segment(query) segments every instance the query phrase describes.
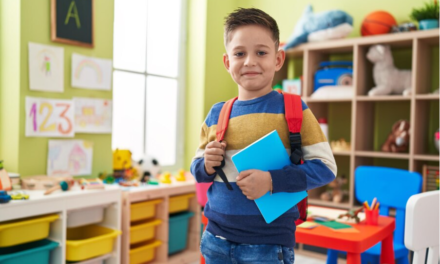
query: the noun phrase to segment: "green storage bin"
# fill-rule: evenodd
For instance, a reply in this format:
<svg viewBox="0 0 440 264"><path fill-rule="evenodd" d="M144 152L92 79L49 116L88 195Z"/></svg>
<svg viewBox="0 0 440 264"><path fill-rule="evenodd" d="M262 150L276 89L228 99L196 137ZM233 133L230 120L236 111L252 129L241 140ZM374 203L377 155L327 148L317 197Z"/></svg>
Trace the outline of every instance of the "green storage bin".
<svg viewBox="0 0 440 264"><path fill-rule="evenodd" d="M169 222L169 242L168 253L169 255L180 251L185 249L186 247L188 235L189 218L190 218L195 214L192 212L186 212L170 215Z"/></svg>
<svg viewBox="0 0 440 264"><path fill-rule="evenodd" d="M0 248L0 264L22 264L26 263L39 264L50 264L50 251L58 247L59 243L46 239L38 241L24 244L22 244L10 247L6 247Z"/></svg>

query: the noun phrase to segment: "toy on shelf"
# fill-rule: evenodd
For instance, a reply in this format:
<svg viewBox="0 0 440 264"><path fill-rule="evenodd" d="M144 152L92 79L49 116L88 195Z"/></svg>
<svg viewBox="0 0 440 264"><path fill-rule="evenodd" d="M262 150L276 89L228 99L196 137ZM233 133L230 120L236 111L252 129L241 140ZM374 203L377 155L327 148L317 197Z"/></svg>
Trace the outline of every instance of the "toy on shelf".
<svg viewBox="0 0 440 264"><path fill-rule="evenodd" d="M348 194L348 192L347 191L342 189L343 185L347 184L348 181L345 175L340 175L342 176L337 177L330 183L327 185L331 188L329 190L321 194L320 198L324 201L332 201L336 203L341 203Z"/></svg>
<svg viewBox="0 0 440 264"><path fill-rule="evenodd" d="M363 21L361 27L361 36L369 36L373 35L386 34L391 32L393 28L397 25L395 18L389 13L385 11L376 11L367 15Z"/></svg>
<svg viewBox="0 0 440 264"><path fill-rule="evenodd" d="M160 176L159 181L161 183L167 184L171 184L172 183L171 178L171 174L168 172L166 172Z"/></svg>
<svg viewBox="0 0 440 264"><path fill-rule="evenodd" d="M33 176L24 178L21 180L22 188L22 189L31 190L46 190L58 185L62 181L68 181L73 180L72 177L51 177L43 175L39 175L37 176Z"/></svg>
<svg viewBox="0 0 440 264"><path fill-rule="evenodd" d="M439 140L440 142L440 129L436 129L438 130L434 133L434 138L435 146L438 152L439 150L440 152L439 148L440 148L439 144L440 146Z"/></svg>
<svg viewBox="0 0 440 264"><path fill-rule="evenodd" d="M300 78L290 79L284 79L282 82L282 90L285 92L299 95L301 96L302 79L302 75Z"/></svg>
<svg viewBox="0 0 440 264"><path fill-rule="evenodd" d="M411 94L411 70L401 70L397 69L394 65L393 59L389 45L375 45L370 48L367 57L374 65L373 70L373 74L374 82L376 86L371 89L368 93L369 96L376 96L394 94L402 94L406 96Z"/></svg>
<svg viewBox="0 0 440 264"><path fill-rule="evenodd" d="M381 148L383 152L395 152L393 153L402 152L408 152L409 143L410 137L410 125L408 121L406 120L399 120L393 125L392 130L383 144Z"/></svg>
<svg viewBox="0 0 440 264"><path fill-rule="evenodd" d="M13 191L15 192L10 192L11 199L14 200L27 200L29 199L29 195L26 193L22 191Z"/></svg>
<svg viewBox="0 0 440 264"><path fill-rule="evenodd" d="M95 189L105 189L105 187L101 179L97 178L93 179L87 179L81 178L79 181L79 183L81 187L82 190Z"/></svg>
<svg viewBox="0 0 440 264"><path fill-rule="evenodd" d="M138 171L137 169L133 167L132 158L132 154L130 150L123 150L117 149L113 151L113 178L114 176L116 182L117 182L121 180L129 180L136 179L139 175Z"/></svg>
<svg viewBox="0 0 440 264"><path fill-rule="evenodd" d="M148 155L144 155L141 160L137 162L135 166L137 169L139 173L141 182L148 182L151 177L158 177L160 174L161 167L160 166L158 160Z"/></svg>
<svg viewBox="0 0 440 264"><path fill-rule="evenodd" d="M422 190L423 192L430 191L439 190L439 168L440 167L436 166L423 165L423 179Z"/></svg>
<svg viewBox="0 0 440 264"><path fill-rule="evenodd" d="M44 195L48 195L57 190L67 191L67 190L71 189L71 188L74 184L74 180L68 180L66 181L62 181L57 185L45 191Z"/></svg>
<svg viewBox="0 0 440 264"><path fill-rule="evenodd" d="M297 23L291 36L283 48L285 50L292 48L302 43L310 42L344 38L350 34L353 28L353 20L351 16L342 10L332 10L314 14L312 6L308 5L305 9L301 18Z"/></svg>
<svg viewBox="0 0 440 264"><path fill-rule="evenodd" d="M175 177L176 180L179 181L186 181L185 172L182 168L181 170L179 170L177 175Z"/></svg>
<svg viewBox="0 0 440 264"><path fill-rule="evenodd" d="M417 31L417 26L413 23L409 22L405 22L393 27L392 29L392 33L406 32Z"/></svg>
<svg viewBox="0 0 440 264"><path fill-rule="evenodd" d="M117 183L121 186L128 187L138 186L141 184L136 180L133 180L129 181L120 181Z"/></svg>
<svg viewBox="0 0 440 264"><path fill-rule="evenodd" d="M318 69L315 73L314 78L314 92L318 90L318 89L322 87L333 86L353 86L353 63L350 61L326 61L320 63Z"/></svg>
<svg viewBox="0 0 440 264"><path fill-rule="evenodd" d="M0 190L0 204L3 203L7 203L11 200L11 196L7 194L7 192L3 190Z"/></svg>
<svg viewBox="0 0 440 264"><path fill-rule="evenodd" d="M0 160L0 190L5 190L7 191L12 189L12 183L9 177L9 176L8 172L4 169L3 164L3 160Z"/></svg>
<svg viewBox="0 0 440 264"><path fill-rule="evenodd" d="M347 217L347 220L353 219L358 223L360 222L360 218L358 216L359 213L363 211L364 208L362 207L356 210L349 210L347 213L339 215L338 218L339 219L344 218L342 217Z"/></svg>
<svg viewBox="0 0 440 264"><path fill-rule="evenodd" d="M349 151L351 150L351 146L350 142L346 142L346 140L342 138L340 139L335 141L331 141L330 144L331 148L333 152L344 151Z"/></svg>

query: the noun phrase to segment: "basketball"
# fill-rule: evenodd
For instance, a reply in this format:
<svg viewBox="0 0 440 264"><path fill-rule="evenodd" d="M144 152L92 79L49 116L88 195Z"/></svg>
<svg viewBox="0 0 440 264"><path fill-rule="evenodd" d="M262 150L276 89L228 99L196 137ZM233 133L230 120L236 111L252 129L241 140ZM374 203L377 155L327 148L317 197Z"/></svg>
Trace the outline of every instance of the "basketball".
<svg viewBox="0 0 440 264"><path fill-rule="evenodd" d="M397 25L395 18L389 13L385 11L375 11L366 16L361 26L361 34L362 36L366 36L384 34L391 32L393 26Z"/></svg>

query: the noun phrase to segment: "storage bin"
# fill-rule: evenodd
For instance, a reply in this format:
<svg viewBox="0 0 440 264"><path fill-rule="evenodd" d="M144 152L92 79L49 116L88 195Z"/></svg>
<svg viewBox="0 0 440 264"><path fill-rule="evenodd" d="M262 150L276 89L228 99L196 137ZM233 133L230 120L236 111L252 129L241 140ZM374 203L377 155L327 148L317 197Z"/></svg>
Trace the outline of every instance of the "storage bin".
<svg viewBox="0 0 440 264"><path fill-rule="evenodd" d="M43 240L18 245L4 248L0 248L0 264L22 264L26 263L39 264L50 264L50 252L57 247L58 247L59 243L47 239Z"/></svg>
<svg viewBox="0 0 440 264"><path fill-rule="evenodd" d="M130 254L129 252L130 258L130 264L138 264L147 262L153 260L155 256L155 252L156 248L162 244L162 242L157 240L151 243L145 243L134 248L130 249Z"/></svg>
<svg viewBox="0 0 440 264"><path fill-rule="evenodd" d="M110 255L112 254L106 254L95 258L84 260L86 261L77 262L73 262L67 261L66 264L102 264L106 263L104 261L112 256Z"/></svg>
<svg viewBox="0 0 440 264"><path fill-rule="evenodd" d="M21 244L34 241L40 240L48 237L50 228L50 223L54 221L60 217L57 215L47 215L45 216L41 216L10 221L0 223L0 247L7 247Z"/></svg>
<svg viewBox="0 0 440 264"><path fill-rule="evenodd" d="M176 196L170 197L169 202L169 212L170 214L184 211L188 210L189 206L189 199L195 196L194 192L189 194L187 194Z"/></svg>
<svg viewBox="0 0 440 264"><path fill-rule="evenodd" d="M131 212L130 216L131 222L133 222L150 218L154 217L156 212L156 205L162 202L162 199L157 199L155 200L151 200L143 202L135 203L131 204Z"/></svg>
<svg viewBox="0 0 440 264"><path fill-rule="evenodd" d="M83 227L69 228L67 230L66 253L66 260L71 261L80 261L88 259L109 253L113 250L113 247L116 237L121 234L121 231L115 230L100 226L96 225L81 226Z"/></svg>
<svg viewBox="0 0 440 264"><path fill-rule="evenodd" d="M178 213L180 214L171 215L169 219L169 237L168 241L169 243L168 254L172 254L182 250L186 248L187 240L188 236L189 218L195 214L191 212Z"/></svg>
<svg viewBox="0 0 440 264"><path fill-rule="evenodd" d="M67 227L70 228L82 226L101 222L103 221L104 214L104 210L107 206L108 205L103 205L101 206L93 207L76 210L68 211L67 214Z"/></svg>
<svg viewBox="0 0 440 264"><path fill-rule="evenodd" d="M130 244L133 244L149 240L154 238L156 226L157 226L163 222L159 219L155 220L133 226L130 227Z"/></svg>

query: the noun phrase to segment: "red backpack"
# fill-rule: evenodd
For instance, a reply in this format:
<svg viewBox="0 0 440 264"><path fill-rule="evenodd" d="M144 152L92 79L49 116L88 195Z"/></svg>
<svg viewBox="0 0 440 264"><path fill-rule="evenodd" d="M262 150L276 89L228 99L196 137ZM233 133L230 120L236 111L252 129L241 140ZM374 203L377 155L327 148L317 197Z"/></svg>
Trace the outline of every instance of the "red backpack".
<svg viewBox="0 0 440 264"><path fill-rule="evenodd" d="M302 164L303 162L302 158L301 139L300 132L303 118L302 103L300 96L294 94L282 93L284 97L285 111L285 116L289 130L289 138L291 149L291 154L290 159L293 164ZM234 103L238 97L236 97L227 101L222 107L218 121L216 134L216 138L219 143L223 140L228 126L230 114ZM296 226L307 220L307 196L297 204L300 215L299 219L295 222ZM222 169L225 163L224 158L221 165L215 168L217 173L224 182L229 190L233 190Z"/></svg>

